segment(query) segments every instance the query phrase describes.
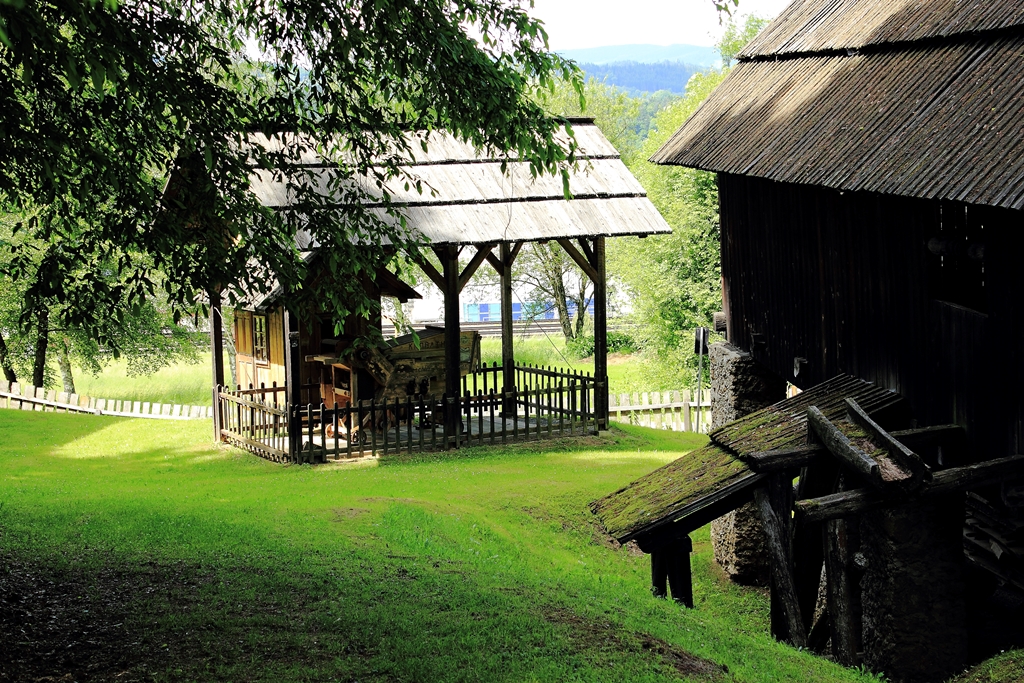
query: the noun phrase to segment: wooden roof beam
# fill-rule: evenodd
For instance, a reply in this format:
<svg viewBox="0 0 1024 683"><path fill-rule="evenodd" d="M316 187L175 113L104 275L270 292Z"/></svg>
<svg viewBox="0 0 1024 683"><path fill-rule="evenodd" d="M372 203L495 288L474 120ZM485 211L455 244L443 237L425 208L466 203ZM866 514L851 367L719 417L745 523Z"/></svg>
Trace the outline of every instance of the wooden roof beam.
<svg viewBox="0 0 1024 683"><path fill-rule="evenodd" d="M445 280L441 273L421 254L415 254L410 251L408 254L410 258L428 277L443 293L445 290Z"/></svg>
<svg viewBox="0 0 1024 683"><path fill-rule="evenodd" d="M558 239L557 241L578 266L585 272L592 282L598 282L599 276L597 270L586 257L586 256L577 249L569 239Z"/></svg>
<svg viewBox="0 0 1024 683"><path fill-rule="evenodd" d="M481 245L477 245L477 252L458 278L458 290L460 293L470 279L475 273L479 267L486 260L489 255L494 256L491 253L494 247L497 243L493 242Z"/></svg>

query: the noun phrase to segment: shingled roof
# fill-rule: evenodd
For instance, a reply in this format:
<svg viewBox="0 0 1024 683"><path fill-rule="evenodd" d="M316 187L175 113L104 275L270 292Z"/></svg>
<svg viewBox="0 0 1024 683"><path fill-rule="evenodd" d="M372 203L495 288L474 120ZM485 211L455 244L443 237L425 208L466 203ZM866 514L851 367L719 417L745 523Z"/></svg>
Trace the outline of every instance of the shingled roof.
<svg viewBox="0 0 1024 683"><path fill-rule="evenodd" d="M531 241L600 236L646 235L672 232L663 218L592 119L572 119L572 128L580 149L580 165L570 175L571 201L565 198L561 178L548 175L532 178L528 163L479 150L445 133L431 133L426 151L420 150L418 138L413 141L414 156L403 169L422 183L423 193L400 178L386 185L392 206L399 207L407 219L407 225L436 245ZM265 206L286 210L293 202L286 180L271 171L256 172L251 181L252 190ZM310 157L303 162L311 173L328 177L321 160ZM381 190L368 179L361 187L371 197L381 198ZM395 222L382 206L367 205L385 221ZM254 135L253 142L273 147L274 141Z"/></svg>
<svg viewBox="0 0 1024 683"><path fill-rule="evenodd" d="M940 198L1019 209L1024 207L1024 5L1018 0L998 0L982 3L953 0L796 0L742 52L731 74L654 157L651 161L787 182L926 198Z"/></svg>

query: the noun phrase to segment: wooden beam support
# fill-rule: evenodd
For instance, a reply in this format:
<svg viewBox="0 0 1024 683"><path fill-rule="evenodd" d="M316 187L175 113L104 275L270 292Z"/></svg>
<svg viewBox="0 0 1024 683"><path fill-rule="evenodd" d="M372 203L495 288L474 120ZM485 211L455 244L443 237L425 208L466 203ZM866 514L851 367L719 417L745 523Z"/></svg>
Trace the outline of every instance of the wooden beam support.
<svg viewBox="0 0 1024 683"><path fill-rule="evenodd" d="M476 253L462 272L458 279L458 288L460 293L478 269L487 258L497 243L491 243L482 245L476 245Z"/></svg>
<svg viewBox="0 0 1024 683"><path fill-rule="evenodd" d="M869 485L878 490L882 489L884 485L878 463L852 444L848 438L824 416L816 406L810 406L807 411L808 425L829 451L855 472L865 479Z"/></svg>
<svg viewBox="0 0 1024 683"><path fill-rule="evenodd" d="M558 242L564 250L572 259L585 273L592 282L596 283L599 278L597 270L593 264L591 259L586 258L568 239L559 239Z"/></svg>
<svg viewBox="0 0 1024 683"><path fill-rule="evenodd" d="M827 582L827 602L830 624L832 652L836 661L845 666L855 666L857 662L857 636L852 599L853 588L849 573L850 556L847 535L846 520L830 520L825 523L823 536Z"/></svg>
<svg viewBox="0 0 1024 683"><path fill-rule="evenodd" d="M768 500L779 526L782 547L786 556L786 566L792 579L794 596L798 596L793 548L793 522L791 513L794 494L792 483L792 476L780 471L769 477L767 486ZM771 633L780 641L790 641L790 627L788 615L788 609L781 598L783 593L774 574L771 577L770 612ZM800 599L796 597L798 609ZM804 633L808 627L805 623Z"/></svg>
<svg viewBox="0 0 1024 683"><path fill-rule="evenodd" d="M503 395L513 391L515 387L513 308L512 293L512 265L514 257L508 243L502 242L499 249L500 261L500 267L499 271L501 291L500 311L502 334L501 338ZM517 411L516 400L505 397L503 405L503 414L515 418Z"/></svg>
<svg viewBox="0 0 1024 683"><path fill-rule="evenodd" d="M1024 455L1016 455L967 466L934 472L932 481L918 492L917 496L927 498L1002 482L1007 478L1024 476ZM909 502L907 497L888 498L877 492L865 489L857 489L796 502L795 511L798 519L809 521L822 521L856 515L870 509Z"/></svg>
<svg viewBox="0 0 1024 683"><path fill-rule="evenodd" d="M221 431L219 403L219 392L224 383L223 338L222 295L219 287L211 287L208 292L210 302L209 317L212 369L212 393L214 413L213 424L215 441L225 441Z"/></svg>
<svg viewBox="0 0 1024 683"><path fill-rule="evenodd" d="M286 394L291 413L288 418L289 456L294 462L300 451L301 445L301 416L296 412L301 403L301 366L302 356L300 346L299 322L295 315L286 309L283 318L283 323L285 338L285 348Z"/></svg>
<svg viewBox="0 0 1024 683"><path fill-rule="evenodd" d="M913 483L910 488L915 488L931 479L931 471L918 454L896 439L879 426L853 399L847 398L845 402L847 406L847 413L850 420L866 431L871 439L878 445L884 447L889 453L889 457L901 467L912 475Z"/></svg>
<svg viewBox="0 0 1024 683"><path fill-rule="evenodd" d="M692 575L690 563L690 554L692 550L692 542L689 536L674 528L670 527L654 535L650 535L637 539L637 544L643 552L651 555L651 592L656 597L662 598L667 597L670 588L673 600L693 609Z"/></svg>
<svg viewBox="0 0 1024 683"><path fill-rule="evenodd" d="M443 275L425 258L421 255L415 255L411 252L407 252L410 258L428 277L442 292L445 290L445 281Z"/></svg>
<svg viewBox="0 0 1024 683"><path fill-rule="evenodd" d="M772 508L768 493L763 486L754 490L754 500L762 522L769 551L773 584L785 616L788 628L788 641L796 647L807 647L806 634L796 595L789 553L785 547L783 530L779 520Z"/></svg>
<svg viewBox="0 0 1024 683"><path fill-rule="evenodd" d="M608 402L609 389L608 385L607 340L607 292L605 238L597 235L593 241L594 258L593 263L597 278L593 281L594 289L594 329L595 393L595 410L598 430L607 430L609 421Z"/></svg>
<svg viewBox="0 0 1024 683"><path fill-rule="evenodd" d="M502 260L489 251L486 256L487 263L492 267L496 274L501 275L503 269Z"/></svg>
<svg viewBox="0 0 1024 683"><path fill-rule="evenodd" d="M444 295L445 321L444 329L445 345L445 393L449 400L456 398L455 406L461 405L461 373L460 369L461 359L460 309L459 296L461 289L459 285L460 276L458 258L459 252L455 245L445 245L441 250L443 255L442 262L445 287L441 288ZM449 405L445 405L445 422L449 438L457 448L461 440L462 422L460 410Z"/></svg>
<svg viewBox="0 0 1024 683"><path fill-rule="evenodd" d="M591 246L588 242L586 238L581 237L576 240L590 264L594 262L594 252Z"/></svg>

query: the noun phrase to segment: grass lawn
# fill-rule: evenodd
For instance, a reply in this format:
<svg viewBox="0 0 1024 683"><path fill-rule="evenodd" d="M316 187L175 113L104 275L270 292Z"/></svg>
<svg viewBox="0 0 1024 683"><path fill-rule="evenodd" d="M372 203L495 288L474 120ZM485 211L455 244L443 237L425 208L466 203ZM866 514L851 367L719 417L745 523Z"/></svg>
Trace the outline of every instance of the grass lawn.
<svg viewBox="0 0 1024 683"><path fill-rule="evenodd" d="M376 466L280 466L211 442L209 421L154 424L150 421L2 410L0 422L0 632L8 634L0 651L0 680L237 681L857 681L871 678L774 642L768 634L766 593L730 585L715 568L706 528L694 534L695 610L650 597L648 558L608 543L594 526L586 503L700 444L704 437L623 427L604 437L384 460Z"/></svg>
<svg viewBox="0 0 1024 683"><path fill-rule="evenodd" d="M150 376L132 377L127 376L127 363L123 360L112 360L97 376L78 369L75 374L75 384L79 394L98 398L166 403L186 405L212 405L212 366L208 353L201 356L201 361L195 364L179 363L163 368Z"/></svg>

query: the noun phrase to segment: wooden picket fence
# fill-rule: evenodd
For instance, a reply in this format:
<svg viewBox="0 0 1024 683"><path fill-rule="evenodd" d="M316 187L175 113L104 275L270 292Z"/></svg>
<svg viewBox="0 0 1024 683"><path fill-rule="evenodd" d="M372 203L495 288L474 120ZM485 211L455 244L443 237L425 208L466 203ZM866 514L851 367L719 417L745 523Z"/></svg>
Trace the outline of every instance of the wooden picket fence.
<svg viewBox="0 0 1024 683"><path fill-rule="evenodd" d="M609 416L612 421L626 422L642 426L689 432L707 432L711 421L710 391L706 389L701 392L699 399L689 390L678 391L623 393L609 395Z"/></svg>
<svg viewBox="0 0 1024 683"><path fill-rule="evenodd" d="M209 418L213 416L213 408L209 406L183 405L165 403L130 401L96 398L10 382L0 380L0 407L19 410L93 414L152 419L181 420Z"/></svg>

